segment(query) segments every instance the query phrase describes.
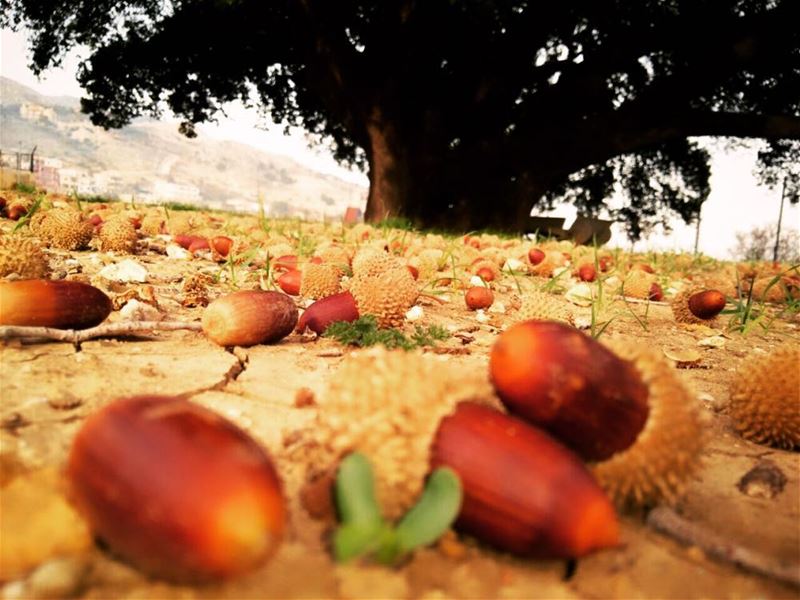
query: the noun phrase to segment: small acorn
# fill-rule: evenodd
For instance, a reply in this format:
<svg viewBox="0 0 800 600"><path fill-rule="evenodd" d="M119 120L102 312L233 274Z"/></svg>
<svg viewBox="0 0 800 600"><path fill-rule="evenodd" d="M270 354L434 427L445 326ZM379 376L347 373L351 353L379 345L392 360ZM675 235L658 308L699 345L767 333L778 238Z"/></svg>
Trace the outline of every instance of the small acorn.
<svg viewBox="0 0 800 600"><path fill-rule="evenodd" d="M210 250L209 240L206 238L197 236L193 240L189 245L187 249L190 253L194 254L201 250Z"/></svg>
<svg viewBox="0 0 800 600"><path fill-rule="evenodd" d="M276 258L272 266L275 271L288 271L297 269L298 259L297 255L283 255L277 258Z"/></svg>
<svg viewBox="0 0 800 600"><path fill-rule="evenodd" d="M659 301L663 300L664 295L663 291L661 287L657 282L653 282L650 287L649 300L654 301Z"/></svg>
<svg viewBox="0 0 800 600"><path fill-rule="evenodd" d="M700 319L707 320L715 317L724 309L726 302L725 296L720 292L716 290L705 290L705 291L693 294L688 299L688 307L694 316Z"/></svg>
<svg viewBox="0 0 800 600"><path fill-rule="evenodd" d="M147 396L116 400L88 418L74 439L66 468L72 500L95 532L114 552L148 574L175 582L194 583L228 578L256 568L271 556L280 542L285 526L286 512L281 483L268 454L245 432L215 413L182 398Z"/></svg>
<svg viewBox="0 0 800 600"><path fill-rule="evenodd" d="M672 300L671 307L675 320L681 323L698 324L714 320L725 307L726 301L725 295L716 290L703 290L691 289L679 293Z"/></svg>
<svg viewBox="0 0 800 600"><path fill-rule="evenodd" d="M500 335L491 352L490 363L491 379L500 398L509 409L529 422L541 426L588 460L598 462L591 468L601 485L619 505L649 505L661 501L674 502L697 467L705 438L703 423L695 400L660 354L640 345L611 342L611 349L578 331L558 323L528 321L515 326Z"/></svg>
<svg viewBox="0 0 800 600"><path fill-rule="evenodd" d="M227 258L230 253L234 243L232 238L225 236L217 236L210 238L209 243L215 258L219 258L223 259Z"/></svg>
<svg viewBox="0 0 800 600"><path fill-rule="evenodd" d="M298 321L298 310L293 301L287 295L273 291L239 291L219 298L206 307L202 319L202 330L214 342L222 346L251 346L257 344L266 344L278 341L291 333Z"/></svg>
<svg viewBox="0 0 800 600"><path fill-rule="evenodd" d="M464 496L457 527L501 549L523 555L547 558L577 558L599 549L616 546L619 542L618 522L612 504L577 456L541 430L486 406L465 401L441 421L431 448L431 467L448 466L460 477Z"/></svg>
<svg viewBox="0 0 800 600"><path fill-rule="evenodd" d="M416 266L410 265L406 265L407 268L411 274L415 281L419 279L419 271Z"/></svg>
<svg viewBox="0 0 800 600"><path fill-rule="evenodd" d="M734 377L730 390L730 403L728 409L736 430L745 438L754 442L787 449L800 448L800 347L786 342L768 355L746 360L739 368Z"/></svg>
<svg viewBox="0 0 800 600"><path fill-rule="evenodd" d="M494 270L488 267L481 267L476 271L476 275L486 282L491 282L495 280L496 276Z"/></svg>
<svg viewBox="0 0 800 600"><path fill-rule="evenodd" d="M109 297L99 289L81 282L65 280L53 281L38 279L0 282L0 325L33 326L51 327L61 329L82 329L96 326L106 319L112 310L112 303Z"/></svg>
<svg viewBox="0 0 800 600"><path fill-rule="evenodd" d="M533 248L529 250L528 255L529 260L532 265L537 265L541 263L546 258L545 252L538 248Z"/></svg>
<svg viewBox="0 0 800 600"><path fill-rule="evenodd" d="M318 334L322 334L329 325L334 322L351 322L359 319L359 313L354 298L348 290L316 301L305 310L298 321L296 330L302 332L307 328Z"/></svg>
<svg viewBox="0 0 800 600"><path fill-rule="evenodd" d="M577 269L578 278L583 281L587 282L591 282L595 281L596 277L596 270L594 264L584 263Z"/></svg>
<svg viewBox="0 0 800 600"><path fill-rule="evenodd" d="M473 286L466 291L465 296L465 300L467 307L471 310L485 309L490 307L494 301L494 297L491 290L482 286Z"/></svg>
<svg viewBox="0 0 800 600"><path fill-rule="evenodd" d="M299 295L302 282L302 275L301 271L295 269L291 269L284 272L277 280L278 286L287 294L294 296Z"/></svg>

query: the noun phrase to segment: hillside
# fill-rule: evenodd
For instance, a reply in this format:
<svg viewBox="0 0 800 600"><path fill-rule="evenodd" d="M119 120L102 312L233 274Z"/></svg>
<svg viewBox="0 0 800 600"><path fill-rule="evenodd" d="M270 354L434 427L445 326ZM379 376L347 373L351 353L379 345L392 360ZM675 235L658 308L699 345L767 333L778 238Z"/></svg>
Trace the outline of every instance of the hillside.
<svg viewBox="0 0 800 600"><path fill-rule="evenodd" d="M72 179L62 176L62 188L65 181L78 181L74 186L89 193L102 193L126 197L133 194L138 198L182 200L202 205L240 209L254 209L259 193L272 214L302 214L309 217L340 216L347 206L363 206L365 193L363 188L308 168L289 158L264 152L239 143L199 138L190 140L178 134L176 124L142 119L121 130L105 131L92 125L87 117L79 112L79 102L77 98L44 96L7 78L0 77L0 147L5 152L17 150L30 151L35 145L37 156L60 160Z"/></svg>

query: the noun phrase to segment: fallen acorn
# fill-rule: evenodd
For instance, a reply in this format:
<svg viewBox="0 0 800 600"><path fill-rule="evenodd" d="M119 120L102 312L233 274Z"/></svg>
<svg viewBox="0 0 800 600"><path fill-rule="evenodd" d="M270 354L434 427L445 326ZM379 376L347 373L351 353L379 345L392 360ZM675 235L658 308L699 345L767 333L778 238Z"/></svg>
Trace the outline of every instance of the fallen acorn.
<svg viewBox="0 0 800 600"><path fill-rule="evenodd" d="M485 309L490 307L494 301L494 297L492 291L485 287L481 286L473 286L466 291L465 296L465 300L467 307L471 310Z"/></svg>
<svg viewBox="0 0 800 600"><path fill-rule="evenodd" d="M283 255L277 258L276 258L272 266L275 271L285 271L296 270L298 262L298 257L295 255Z"/></svg>
<svg viewBox="0 0 800 600"><path fill-rule="evenodd" d="M611 502L578 457L543 431L486 406L467 402L459 405L454 412L441 421L431 448L431 468L446 466L458 473L463 489L463 503L456 525L461 529L501 549L523 555L547 558L576 558L619 543L618 522Z"/></svg>
<svg viewBox="0 0 800 600"><path fill-rule="evenodd" d="M228 578L253 569L268 559L280 543L287 513L279 479L268 454L247 434L217 414L181 398L146 396L116 400L89 417L74 439L66 468L71 498L94 532L111 550L146 573L175 582L193 583Z"/></svg>
<svg viewBox="0 0 800 600"><path fill-rule="evenodd" d="M54 281L39 279L0 282L0 325L31 326L51 327L61 329L83 329L95 326L104 321L112 311L112 303L109 297L99 289L81 282L65 280Z"/></svg>
<svg viewBox="0 0 800 600"><path fill-rule="evenodd" d="M283 273L277 280L277 285L287 294L294 296L299 296L302 283L302 272L295 269L290 269Z"/></svg>
<svg viewBox="0 0 800 600"><path fill-rule="evenodd" d="M688 307L691 313L696 317L700 319L707 320L715 317L724 309L726 302L725 295L716 290L707 290L691 295L688 299Z"/></svg>
<svg viewBox="0 0 800 600"><path fill-rule="evenodd" d="M495 272L491 268L485 267L481 267L476 271L476 275L486 282L490 282L495 280Z"/></svg>
<svg viewBox="0 0 800 600"><path fill-rule="evenodd" d="M214 342L222 346L248 346L276 342L291 333L298 321L298 310L293 301L287 295L274 291L258 291L246 290L232 293L217 299L205 309L202 319L202 330Z"/></svg>
<svg viewBox="0 0 800 600"><path fill-rule="evenodd" d="M661 301L664 296L663 290L657 282L653 282L651 285L649 294L648 299L652 301Z"/></svg>
<svg viewBox="0 0 800 600"><path fill-rule="evenodd" d="M348 290L318 300L308 307L300 317L297 323L296 330L302 333L307 328L318 334L322 334L329 325L334 322L351 322L359 319L359 313L354 298Z"/></svg>
<svg viewBox="0 0 800 600"><path fill-rule="evenodd" d="M541 249L537 248L533 248L529 250L528 255L529 260L532 265L537 265L541 263L545 259L546 255Z"/></svg>
<svg viewBox="0 0 800 600"><path fill-rule="evenodd" d="M195 237L186 249L193 254L198 251L203 250L210 250L209 240L207 238L199 237Z"/></svg>
<svg viewBox="0 0 800 600"><path fill-rule="evenodd" d="M369 458L375 467L375 493L384 519L397 520L421 499L427 476L443 465L452 468L462 479L465 504L459 523L483 540L513 552L550 557L576 556L616 543L616 519L610 502L576 455L535 428L485 405L499 406L484 375L421 353L375 349L351 354L332 377L324 401L327 411L321 411L312 427L301 436L292 456L310 465L308 484L316 489L326 479L319 477L320 470L330 472L349 453L358 452ZM495 523L492 515L501 515ZM338 417L346 412L348 419Z"/></svg>
<svg viewBox="0 0 800 600"><path fill-rule="evenodd" d="M640 346L612 342L614 351L577 330L555 322L527 321L514 326L500 335L491 351L490 374L497 393L507 408L527 421L545 429L589 461L599 461L593 467L594 475L617 503L645 505L664 500L671 503L676 500L685 483L696 469L705 437L696 401L681 383L670 366L658 354Z"/></svg>
<svg viewBox="0 0 800 600"><path fill-rule="evenodd" d="M215 236L208 241L213 252L223 258L227 258L233 246L233 241L230 237L224 236Z"/></svg>
<svg viewBox="0 0 800 600"><path fill-rule="evenodd" d="M579 279L585 282L591 282L595 281L596 277L596 270L594 265L588 263L584 263L577 268L577 274Z"/></svg>

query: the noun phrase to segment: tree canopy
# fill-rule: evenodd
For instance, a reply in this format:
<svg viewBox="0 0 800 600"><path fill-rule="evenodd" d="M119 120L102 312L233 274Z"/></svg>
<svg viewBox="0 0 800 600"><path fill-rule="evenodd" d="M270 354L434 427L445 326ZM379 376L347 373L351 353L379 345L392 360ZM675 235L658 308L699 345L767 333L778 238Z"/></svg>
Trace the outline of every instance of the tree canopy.
<svg viewBox="0 0 800 600"><path fill-rule="evenodd" d="M402 215L418 224L457 228L523 228L532 206L546 207L564 196L586 214L598 214L614 193L625 200L610 212L626 222L632 238L676 213L686 220L694 218L709 192L709 155L694 139L697 135L767 139L761 158L765 174L800 158L800 85L800 3L796 0L566 0L558 2L467 0L336 0L9 0L1 24L32 30L32 68L42 72L76 44L92 49L78 76L87 93L81 104L96 125L119 128L142 114L158 116L168 109L182 118L181 132L193 136L195 124L212 119L224 103L235 99L258 103L275 123L303 127L320 141L330 144L338 160L367 166L370 179L367 219Z"/></svg>

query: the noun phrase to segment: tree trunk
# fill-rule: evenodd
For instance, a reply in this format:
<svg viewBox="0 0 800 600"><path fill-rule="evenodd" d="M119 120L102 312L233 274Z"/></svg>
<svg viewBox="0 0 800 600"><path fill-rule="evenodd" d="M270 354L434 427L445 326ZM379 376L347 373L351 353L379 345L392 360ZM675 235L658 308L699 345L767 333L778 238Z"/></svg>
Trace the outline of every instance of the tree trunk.
<svg viewBox="0 0 800 600"><path fill-rule="evenodd" d="M370 143L368 150L369 175L370 183L364 220L369 223L375 223L391 217L404 217L408 202L411 180L407 150L400 141L393 127L381 119L380 111L376 109L367 125L367 131Z"/></svg>

